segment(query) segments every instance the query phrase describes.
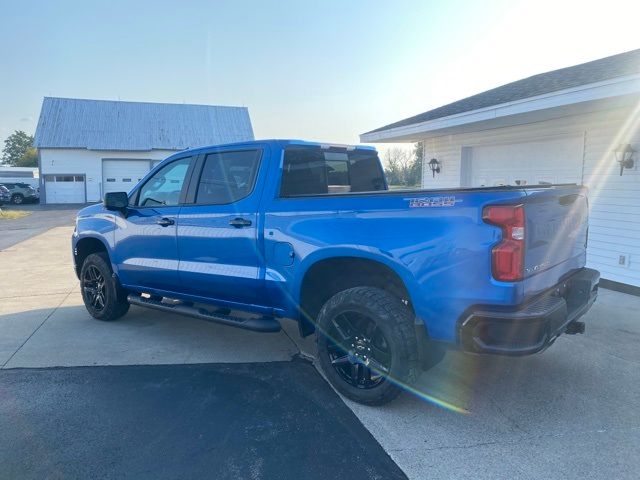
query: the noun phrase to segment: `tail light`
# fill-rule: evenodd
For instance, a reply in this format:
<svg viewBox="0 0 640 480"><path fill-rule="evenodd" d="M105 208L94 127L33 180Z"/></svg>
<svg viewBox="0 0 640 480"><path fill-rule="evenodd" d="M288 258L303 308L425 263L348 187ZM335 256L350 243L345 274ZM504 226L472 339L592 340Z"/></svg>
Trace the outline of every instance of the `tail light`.
<svg viewBox="0 0 640 480"><path fill-rule="evenodd" d="M492 248L492 270L494 278L501 281L515 281L522 280L524 268L525 214L523 205L497 205L485 207L483 211L483 220L487 223L501 227L502 231L502 241Z"/></svg>

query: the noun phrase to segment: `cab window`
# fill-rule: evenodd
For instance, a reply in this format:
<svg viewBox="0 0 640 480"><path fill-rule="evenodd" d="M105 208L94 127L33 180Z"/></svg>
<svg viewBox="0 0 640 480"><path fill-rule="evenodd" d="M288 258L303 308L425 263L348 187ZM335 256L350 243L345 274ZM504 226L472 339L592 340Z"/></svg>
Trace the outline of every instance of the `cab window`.
<svg viewBox="0 0 640 480"><path fill-rule="evenodd" d="M216 205L233 203L247 197L253 189L255 183L260 157L260 150L244 150L240 151L217 152L207 155L198 187L196 197L196 204Z"/></svg>
<svg viewBox="0 0 640 480"><path fill-rule="evenodd" d="M174 206L179 204L180 200L180 196L191 160L191 156L171 162L156 172L140 189L138 197L137 206L143 207L158 206Z"/></svg>

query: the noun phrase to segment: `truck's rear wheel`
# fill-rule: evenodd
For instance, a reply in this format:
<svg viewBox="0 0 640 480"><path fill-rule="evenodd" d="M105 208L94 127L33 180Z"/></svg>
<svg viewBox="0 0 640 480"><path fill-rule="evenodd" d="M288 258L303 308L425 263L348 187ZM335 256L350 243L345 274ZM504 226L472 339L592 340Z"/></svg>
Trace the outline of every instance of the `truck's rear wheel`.
<svg viewBox="0 0 640 480"><path fill-rule="evenodd" d="M340 393L357 402L370 405L381 405L394 399L401 392L403 385L414 381L418 371L418 357L413 316L408 308L396 297L381 289L370 287L357 287L340 292L329 299L320 311L317 321L318 330L317 341L319 363L328 380Z"/></svg>
<svg viewBox="0 0 640 480"><path fill-rule="evenodd" d="M83 301L89 313L98 320L107 321L115 320L127 313L130 305L126 299L126 294L113 274L107 253L96 253L87 256L83 263L80 275L80 284Z"/></svg>

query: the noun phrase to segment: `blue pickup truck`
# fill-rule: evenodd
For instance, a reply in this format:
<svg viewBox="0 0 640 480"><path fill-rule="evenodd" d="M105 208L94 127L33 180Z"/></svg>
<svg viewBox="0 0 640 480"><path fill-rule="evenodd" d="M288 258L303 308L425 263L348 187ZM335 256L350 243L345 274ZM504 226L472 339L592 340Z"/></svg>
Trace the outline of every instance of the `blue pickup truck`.
<svg viewBox="0 0 640 480"><path fill-rule="evenodd" d="M437 364L448 347L476 354L525 355L543 351L562 333L582 333L585 324L577 320L592 306L597 294L599 273L585 267L588 230L586 189L576 185L509 186L423 191L389 190L376 149L288 140L268 140L185 150L168 158L150 172L131 192L107 193L103 203L85 208L78 215L72 243L74 261L85 305L92 317L107 321L122 317L132 304L262 332L279 331L281 318L297 319L301 336L317 333L318 363L334 387L350 399L367 404L382 404L396 397L405 384L411 384L420 369Z"/></svg>

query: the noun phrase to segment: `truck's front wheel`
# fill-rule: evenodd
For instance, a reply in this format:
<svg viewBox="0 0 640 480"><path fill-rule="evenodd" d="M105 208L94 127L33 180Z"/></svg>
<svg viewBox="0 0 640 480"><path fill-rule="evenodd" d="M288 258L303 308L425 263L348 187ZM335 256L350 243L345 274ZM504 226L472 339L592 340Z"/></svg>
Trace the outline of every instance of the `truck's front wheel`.
<svg viewBox="0 0 640 480"><path fill-rule="evenodd" d="M413 318L410 311L399 299L382 289L370 287L357 287L340 292L327 301L320 312L317 321L318 333L317 337L318 357L321 368L330 382L340 393L357 402L370 405L381 405L394 399L401 391L403 386L414 381L418 371L418 355Z"/></svg>
<svg viewBox="0 0 640 480"><path fill-rule="evenodd" d="M96 253L88 256L83 263L80 275L80 284L83 301L89 313L98 320L107 321L115 320L126 314L130 306L126 299L126 294L113 274L107 253Z"/></svg>

